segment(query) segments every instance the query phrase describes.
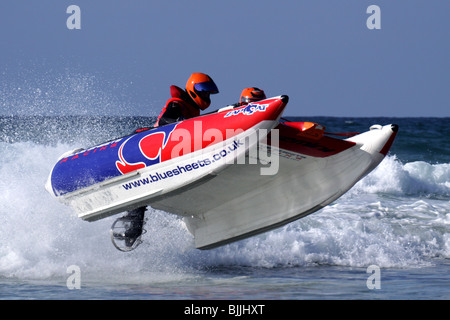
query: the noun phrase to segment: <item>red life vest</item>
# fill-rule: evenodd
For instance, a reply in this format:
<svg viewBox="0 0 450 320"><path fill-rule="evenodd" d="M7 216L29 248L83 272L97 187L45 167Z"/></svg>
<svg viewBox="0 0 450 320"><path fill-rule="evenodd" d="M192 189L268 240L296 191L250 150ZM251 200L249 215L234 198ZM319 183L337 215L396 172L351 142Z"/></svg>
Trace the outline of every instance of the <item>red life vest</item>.
<svg viewBox="0 0 450 320"><path fill-rule="evenodd" d="M166 104L159 115L154 127L158 127L160 119L162 118L170 104L175 103L180 104L181 116L186 119L196 117L200 115L200 109L195 107L194 105L185 100L185 99L189 98L188 94L182 89L174 85L170 87L171 98L167 100Z"/></svg>

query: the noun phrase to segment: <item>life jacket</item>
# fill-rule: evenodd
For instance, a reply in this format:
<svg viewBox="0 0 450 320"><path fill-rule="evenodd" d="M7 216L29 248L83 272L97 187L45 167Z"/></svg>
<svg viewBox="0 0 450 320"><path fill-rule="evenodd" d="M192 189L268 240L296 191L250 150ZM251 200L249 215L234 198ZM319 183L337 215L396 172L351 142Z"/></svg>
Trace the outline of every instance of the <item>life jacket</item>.
<svg viewBox="0 0 450 320"><path fill-rule="evenodd" d="M171 98L167 100L167 101L158 118L154 126L158 128L160 120L166 112L168 107L173 103L177 103L180 104L181 116L186 119L196 117L200 115L200 109L195 106L194 104L189 102L190 98L188 94L182 89L177 86L173 85L170 88Z"/></svg>

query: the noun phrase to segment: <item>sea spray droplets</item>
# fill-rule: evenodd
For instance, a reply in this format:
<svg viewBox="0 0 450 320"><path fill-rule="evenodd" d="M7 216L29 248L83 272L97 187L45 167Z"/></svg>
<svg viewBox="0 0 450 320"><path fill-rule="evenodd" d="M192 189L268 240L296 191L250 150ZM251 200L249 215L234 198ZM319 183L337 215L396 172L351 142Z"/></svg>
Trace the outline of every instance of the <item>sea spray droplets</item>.
<svg viewBox="0 0 450 320"><path fill-rule="evenodd" d="M90 223L78 219L69 208L54 201L43 187L53 164L62 153L76 147L92 145L129 132L141 126L148 125L149 119L93 117L41 117L32 118L4 117L9 129L2 131L1 153L0 212L2 219L0 226L0 277L67 279L66 268L71 265L79 265L83 279L100 279L105 282L150 283L190 278L216 267L227 266L271 268L299 266L332 265L362 267L375 264L382 268L423 266L429 264L431 258L440 257L448 258L450 250L450 205L448 201L448 164L434 164L415 161L405 164L394 156L388 156L377 169L365 178L344 196L325 208L305 218L264 234L209 251L194 250L193 239L179 217L150 209L142 246L130 254L119 252L112 246L109 236L109 229L116 216Z"/></svg>
<svg viewBox="0 0 450 320"><path fill-rule="evenodd" d="M62 73L54 73L51 69L43 73L38 73L32 70L21 70L17 76L12 80L8 81L0 79L0 105L4 111L9 115L24 115L22 116L35 115L59 116L66 115L110 115L112 110L120 111L120 115L128 112L128 107L122 103L119 94L111 94L110 89L118 87L99 76L67 69Z"/></svg>
<svg viewBox="0 0 450 320"><path fill-rule="evenodd" d="M49 145L55 145L59 143L67 143L72 144L76 143L77 147L87 147L107 141L114 138L130 134L137 128L152 126L155 120L154 118L146 117L136 117L84 116L0 116L0 141L11 143L31 141L37 144Z"/></svg>

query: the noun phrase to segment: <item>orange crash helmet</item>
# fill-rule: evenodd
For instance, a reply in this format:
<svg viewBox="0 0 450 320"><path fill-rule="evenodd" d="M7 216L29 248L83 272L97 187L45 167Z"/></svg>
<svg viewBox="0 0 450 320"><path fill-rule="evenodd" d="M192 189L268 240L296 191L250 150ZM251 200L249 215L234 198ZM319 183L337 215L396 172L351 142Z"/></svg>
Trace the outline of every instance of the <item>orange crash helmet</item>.
<svg viewBox="0 0 450 320"><path fill-rule="evenodd" d="M251 88L246 88L242 91L239 102L242 105L261 100L266 99L266 96L263 90L260 89L255 87L249 87Z"/></svg>
<svg viewBox="0 0 450 320"><path fill-rule="evenodd" d="M210 94L217 94L219 91L217 87L212 78L207 75L203 73L193 73L189 78L186 85L186 90L187 92L201 110L208 108L211 102L210 98Z"/></svg>

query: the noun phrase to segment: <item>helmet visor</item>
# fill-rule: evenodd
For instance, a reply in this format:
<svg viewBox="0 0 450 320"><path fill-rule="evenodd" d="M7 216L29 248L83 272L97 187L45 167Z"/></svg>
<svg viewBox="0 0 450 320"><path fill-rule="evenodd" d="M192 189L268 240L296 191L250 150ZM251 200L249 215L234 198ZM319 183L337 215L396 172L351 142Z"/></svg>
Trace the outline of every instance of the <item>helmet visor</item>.
<svg viewBox="0 0 450 320"><path fill-rule="evenodd" d="M219 92L219 91L216 85L213 81L209 81L205 82L197 83L194 85L195 90L198 92L207 92L211 94L215 94Z"/></svg>

